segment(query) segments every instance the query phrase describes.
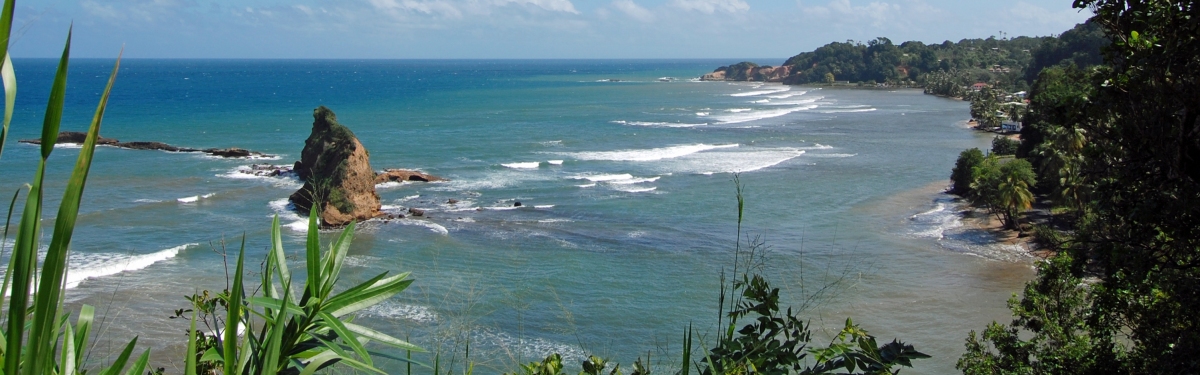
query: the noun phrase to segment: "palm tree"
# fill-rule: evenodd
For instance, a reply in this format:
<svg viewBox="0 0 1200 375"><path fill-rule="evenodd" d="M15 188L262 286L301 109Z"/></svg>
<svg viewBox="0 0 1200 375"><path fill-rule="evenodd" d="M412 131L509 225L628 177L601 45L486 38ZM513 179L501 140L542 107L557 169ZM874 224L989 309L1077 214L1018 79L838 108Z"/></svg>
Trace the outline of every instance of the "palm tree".
<svg viewBox="0 0 1200 375"><path fill-rule="evenodd" d="M1031 208L1034 198L1030 190L1034 184L1035 180L1031 165L1023 159L1018 159L1005 164L1001 169L1001 179L997 189L1000 205L1005 218L1004 222L1009 229L1021 231L1019 223L1019 214L1023 211Z"/></svg>

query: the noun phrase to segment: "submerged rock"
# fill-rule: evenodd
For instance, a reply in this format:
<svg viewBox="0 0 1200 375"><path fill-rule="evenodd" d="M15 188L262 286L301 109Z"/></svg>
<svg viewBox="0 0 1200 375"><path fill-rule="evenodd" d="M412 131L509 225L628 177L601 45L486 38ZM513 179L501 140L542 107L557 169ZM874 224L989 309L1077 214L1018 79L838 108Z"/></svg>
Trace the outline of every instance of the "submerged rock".
<svg viewBox="0 0 1200 375"><path fill-rule="evenodd" d="M122 142L116 139L97 137L96 144L128 149L143 150L154 150L172 152L200 152L219 157L232 158L273 157L264 153L242 149L237 147L200 149L175 146L161 142L147 141L140 141ZM81 144L85 142L87 134L82 132L68 131L59 132L56 144ZM42 139L23 139L18 142L32 144L40 144Z"/></svg>
<svg viewBox="0 0 1200 375"><path fill-rule="evenodd" d="M381 216L379 198L374 189L376 175L370 164L368 151L348 128L338 123L334 112L321 105L313 111L314 120L311 133L305 142L300 161L296 162L293 171L305 182L304 186L289 197L294 206L303 213L309 212L314 205L318 207L322 227L340 227L356 221L361 221Z"/></svg>
<svg viewBox="0 0 1200 375"><path fill-rule="evenodd" d="M376 183L407 181L417 181L424 182L443 181L447 179L418 171L399 169L388 169L376 175L375 182Z"/></svg>

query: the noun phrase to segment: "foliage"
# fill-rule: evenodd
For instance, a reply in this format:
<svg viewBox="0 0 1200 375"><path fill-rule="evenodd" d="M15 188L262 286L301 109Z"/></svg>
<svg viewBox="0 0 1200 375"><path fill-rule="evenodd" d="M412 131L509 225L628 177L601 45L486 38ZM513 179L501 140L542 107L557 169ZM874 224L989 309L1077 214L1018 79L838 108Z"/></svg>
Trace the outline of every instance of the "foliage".
<svg viewBox="0 0 1200 375"><path fill-rule="evenodd" d="M1089 20L1066 31L1056 38L1047 38L1043 43L1032 50L1032 59L1025 71L1025 79L1031 82L1035 80L1043 70L1056 66L1070 66L1082 68L1103 64L1102 49L1110 45L1110 40L1100 23Z"/></svg>
<svg viewBox="0 0 1200 375"><path fill-rule="evenodd" d="M978 337L974 331L969 333L966 345L966 352L955 366L966 374L1025 374L1038 373L1061 374L1080 374L1095 373L1109 356L1094 355L1115 346L1104 336L1093 336L1086 327L1091 317L1087 307L1092 298L1089 288L1070 271L1071 256L1063 255L1038 264L1038 279L1027 284L1022 298L1012 297L1007 304L1014 314L1014 319L1008 326L994 322ZM1022 330L1030 332L1033 336L1023 340Z"/></svg>
<svg viewBox="0 0 1200 375"><path fill-rule="evenodd" d="M1022 159L1002 159L994 155L990 155L972 170L972 180L969 198L978 206L984 207L1001 220L1006 228L1020 231L1019 216L1021 212L1031 207L1033 200L1033 196L1030 190L1036 183L1036 178L1029 163Z"/></svg>
<svg viewBox="0 0 1200 375"><path fill-rule="evenodd" d="M1036 121L1026 151L1039 161L1044 180L1055 176L1053 192L1079 216L1061 255L1043 268L1013 311L1019 319L1008 327L987 330L981 339L968 338L968 350L959 367L978 373L1200 373L1200 321L1194 312L1200 310L1200 191L1200 95L1200 24L1195 23L1200 6L1195 1L1165 2L1151 1L1077 0L1076 8L1092 8L1092 20L1112 42L1104 52L1106 65L1091 69L1053 68L1042 70L1031 105Z"/></svg>
<svg viewBox="0 0 1200 375"><path fill-rule="evenodd" d="M308 374L341 362L356 370L379 372L371 356L381 356L403 361L410 360L367 350L365 344L372 340L403 350L422 351L418 347L367 327L351 323L345 316L384 301L408 287L412 281L407 279L408 273L390 276L385 272L338 293L333 293L353 236L353 224L347 226L324 254L320 250L316 210L311 210L305 256L306 276L300 290L293 289L292 273L288 270L277 216L272 223L272 244L262 271L260 288L262 295L245 296L243 277L244 240L237 261L230 293L219 295L227 313L219 338L219 345L204 352L199 359L220 367L225 374ZM198 370L196 336L201 334L195 328L197 312L193 312L186 369L193 375ZM239 342L238 333L242 328L246 333Z"/></svg>
<svg viewBox="0 0 1200 375"><path fill-rule="evenodd" d="M951 178L952 186L951 193L957 194L961 196L967 196L971 194L971 185L974 181L974 169L984 161L984 154L977 148L972 148L961 152L952 171Z"/></svg>
<svg viewBox="0 0 1200 375"><path fill-rule="evenodd" d="M1020 144L1020 141L1014 140L1007 137L997 136L993 138L992 143L991 153L998 155L1015 155L1016 151Z"/></svg>
<svg viewBox="0 0 1200 375"><path fill-rule="evenodd" d="M9 292L3 330L0 339L0 366L5 374L83 374L89 339L94 320L94 307L82 306L73 325L63 313L63 291L66 278L68 253L83 193L85 187L106 105L119 67L119 56L102 94L74 168L67 182L42 265L38 268L38 252L40 248L42 209L45 199L43 185L47 162L55 146L64 107L71 39L69 32L51 89L42 130L39 164L28 193L1 291ZM15 83L7 53L8 40L14 6L13 1L7 0L0 16L0 50L6 61L3 76L6 88L6 107L5 134L14 103ZM121 372L129 365L129 373L137 374L145 371L150 351L145 351L131 363L130 359L137 342L135 337L124 348L114 362L98 371L103 374Z"/></svg>
<svg viewBox="0 0 1200 375"><path fill-rule="evenodd" d="M1004 93L993 86L987 86L976 92L970 95L971 99L970 112L971 116L979 122L978 128L989 129L999 127L1003 119L999 114L1001 97Z"/></svg>

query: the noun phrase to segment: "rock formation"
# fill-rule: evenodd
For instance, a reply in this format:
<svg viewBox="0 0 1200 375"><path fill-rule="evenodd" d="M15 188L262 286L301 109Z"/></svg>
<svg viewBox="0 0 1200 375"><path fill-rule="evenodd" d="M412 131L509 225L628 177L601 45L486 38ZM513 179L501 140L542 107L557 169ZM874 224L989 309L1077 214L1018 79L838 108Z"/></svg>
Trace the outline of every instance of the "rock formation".
<svg viewBox="0 0 1200 375"><path fill-rule="evenodd" d="M200 149L175 146L160 142L140 141L122 142L117 139L98 137L96 144L128 149L145 150L156 150L172 152L202 152L213 156L229 158L268 157L273 156L259 152L247 150L235 147L229 148L216 148ZM59 134L56 144L82 144L86 139L86 133L70 131L64 131ZM40 144L41 139L22 139L20 143Z"/></svg>
<svg viewBox="0 0 1200 375"><path fill-rule="evenodd" d="M326 228L343 226L352 222L365 220L380 216L380 200L374 189L376 175L369 162L369 153L350 130L337 122L335 113L322 105L314 110L312 130L301 153L301 160L295 163L293 170L305 183L303 187L291 195L290 199L297 210L307 213L314 204L320 209L321 226Z"/></svg>
<svg viewBox="0 0 1200 375"><path fill-rule="evenodd" d="M743 62L730 66L723 66L718 68L711 73L706 74L699 79L709 81L751 81L774 82L782 82L792 73L792 67L787 65L777 67L765 66L760 66L751 62Z"/></svg>
<svg viewBox="0 0 1200 375"><path fill-rule="evenodd" d="M417 171L398 169L387 169L377 174L375 180L375 184L396 181L400 182L405 181L417 181L426 182L443 181L443 178Z"/></svg>

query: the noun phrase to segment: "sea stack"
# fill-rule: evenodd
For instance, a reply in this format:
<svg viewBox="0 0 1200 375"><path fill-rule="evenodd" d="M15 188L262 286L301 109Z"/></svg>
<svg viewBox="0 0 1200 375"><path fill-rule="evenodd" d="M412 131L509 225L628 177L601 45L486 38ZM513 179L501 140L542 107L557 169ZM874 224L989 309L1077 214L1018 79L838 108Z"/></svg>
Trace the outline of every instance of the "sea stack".
<svg viewBox="0 0 1200 375"><path fill-rule="evenodd" d="M291 203L302 213L307 214L315 203L320 209L319 215L322 228L340 227L356 221L362 221L380 216L380 199L375 190L376 174L370 165L368 151L347 127L338 123L334 112L322 105L314 110L314 120L311 132L301 153L301 160L295 163L293 170L306 184L290 196Z"/></svg>

